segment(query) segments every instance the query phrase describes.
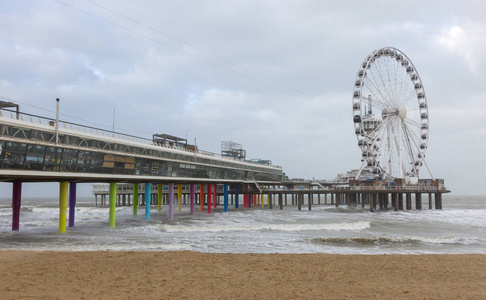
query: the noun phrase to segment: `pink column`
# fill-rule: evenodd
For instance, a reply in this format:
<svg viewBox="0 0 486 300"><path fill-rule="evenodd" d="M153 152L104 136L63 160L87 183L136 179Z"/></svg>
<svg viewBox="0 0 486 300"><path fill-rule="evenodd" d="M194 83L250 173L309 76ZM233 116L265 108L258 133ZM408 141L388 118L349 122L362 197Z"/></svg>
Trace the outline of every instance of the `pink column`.
<svg viewBox="0 0 486 300"><path fill-rule="evenodd" d="M12 224L12 231L19 231L19 221L21 202L21 194L22 182L16 182L18 181L14 182L13 181L12 200L12 207L13 211Z"/></svg>

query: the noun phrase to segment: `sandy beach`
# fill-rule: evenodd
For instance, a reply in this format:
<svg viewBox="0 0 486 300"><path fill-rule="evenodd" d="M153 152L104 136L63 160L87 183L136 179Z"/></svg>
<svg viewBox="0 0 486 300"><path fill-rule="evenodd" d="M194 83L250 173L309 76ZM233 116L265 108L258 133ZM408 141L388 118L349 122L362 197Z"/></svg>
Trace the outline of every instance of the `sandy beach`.
<svg viewBox="0 0 486 300"><path fill-rule="evenodd" d="M315 299L341 299L345 298L370 299L486 299L486 255L340 255L318 254L213 254L184 251L172 252L46 252L0 251L0 298L5 299L35 298L40 299L72 298L79 299L292 299L300 298Z"/></svg>

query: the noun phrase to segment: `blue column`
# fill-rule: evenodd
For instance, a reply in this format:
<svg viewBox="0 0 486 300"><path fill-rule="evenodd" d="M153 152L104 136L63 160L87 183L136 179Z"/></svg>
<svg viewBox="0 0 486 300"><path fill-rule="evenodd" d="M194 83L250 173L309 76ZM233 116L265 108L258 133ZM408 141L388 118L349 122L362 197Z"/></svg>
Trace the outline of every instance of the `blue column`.
<svg viewBox="0 0 486 300"><path fill-rule="evenodd" d="M235 208L238 208L239 206L239 184L236 184L235 193Z"/></svg>
<svg viewBox="0 0 486 300"><path fill-rule="evenodd" d="M76 195L76 182L71 182L69 185L69 220L68 227L74 227L75 219L75 215Z"/></svg>
<svg viewBox="0 0 486 300"><path fill-rule="evenodd" d="M227 212L228 210L228 184L224 184L224 211Z"/></svg>
<svg viewBox="0 0 486 300"><path fill-rule="evenodd" d="M171 183L169 185L169 196L168 194L169 200L169 220L172 220L173 218L173 207L174 189L174 185L175 184Z"/></svg>
<svg viewBox="0 0 486 300"><path fill-rule="evenodd" d="M151 184L149 183L145 183L145 218L146 220L150 220L150 213L151 195Z"/></svg>

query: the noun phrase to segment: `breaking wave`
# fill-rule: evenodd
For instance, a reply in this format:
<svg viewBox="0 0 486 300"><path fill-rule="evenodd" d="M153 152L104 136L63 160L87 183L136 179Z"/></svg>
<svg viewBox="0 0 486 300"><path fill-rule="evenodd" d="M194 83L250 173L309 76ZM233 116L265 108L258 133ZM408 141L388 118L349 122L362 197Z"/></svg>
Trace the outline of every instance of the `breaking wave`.
<svg viewBox="0 0 486 300"><path fill-rule="evenodd" d="M362 222L346 223L314 224L273 224L237 225L213 225L195 226L173 225L159 225L157 229L167 232L212 232L235 231L296 231L319 230L333 231L348 230L362 230L370 228L370 222Z"/></svg>

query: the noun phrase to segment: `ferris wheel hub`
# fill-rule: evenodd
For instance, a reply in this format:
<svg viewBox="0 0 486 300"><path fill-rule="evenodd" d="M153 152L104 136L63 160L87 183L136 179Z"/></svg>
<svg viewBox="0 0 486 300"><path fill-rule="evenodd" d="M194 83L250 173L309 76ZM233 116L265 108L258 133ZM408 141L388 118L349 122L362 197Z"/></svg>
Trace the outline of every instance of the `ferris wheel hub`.
<svg viewBox="0 0 486 300"><path fill-rule="evenodd" d="M407 109L403 106L401 106L398 110L398 114L402 120L406 118L407 116Z"/></svg>

